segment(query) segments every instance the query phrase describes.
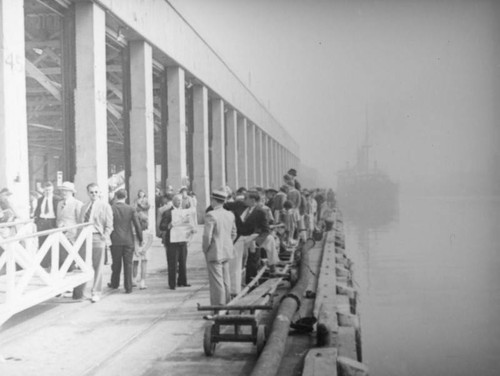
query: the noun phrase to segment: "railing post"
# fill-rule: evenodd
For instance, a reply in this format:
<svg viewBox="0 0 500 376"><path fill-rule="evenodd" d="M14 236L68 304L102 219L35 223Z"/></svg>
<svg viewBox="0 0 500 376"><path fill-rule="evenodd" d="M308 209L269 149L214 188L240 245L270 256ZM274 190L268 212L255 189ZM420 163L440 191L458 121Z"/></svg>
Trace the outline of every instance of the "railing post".
<svg viewBox="0 0 500 376"><path fill-rule="evenodd" d="M51 260L51 270L50 274L53 276L57 274L58 274L59 266L59 254L60 240L61 232L60 232L49 235L48 240L50 240L51 244L50 248Z"/></svg>
<svg viewBox="0 0 500 376"><path fill-rule="evenodd" d="M15 298L15 271L16 273L15 266L15 260L13 246L12 244L6 244L4 247L6 254L6 302L11 303Z"/></svg>

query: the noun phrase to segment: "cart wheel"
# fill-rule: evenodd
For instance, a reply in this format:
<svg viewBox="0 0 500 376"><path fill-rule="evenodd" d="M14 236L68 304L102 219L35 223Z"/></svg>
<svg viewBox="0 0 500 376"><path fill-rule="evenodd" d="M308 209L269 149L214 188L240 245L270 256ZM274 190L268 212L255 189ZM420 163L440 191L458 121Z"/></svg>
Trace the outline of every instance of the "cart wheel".
<svg viewBox="0 0 500 376"><path fill-rule="evenodd" d="M212 341L212 333L214 326L215 325L210 325L212 326L208 326L205 328L203 344L204 350L206 356L212 356L215 352L216 343Z"/></svg>
<svg viewBox="0 0 500 376"><path fill-rule="evenodd" d="M265 326L263 325L258 325L257 329L256 346L257 349L257 353L259 356L264 348L266 341L266 333Z"/></svg>

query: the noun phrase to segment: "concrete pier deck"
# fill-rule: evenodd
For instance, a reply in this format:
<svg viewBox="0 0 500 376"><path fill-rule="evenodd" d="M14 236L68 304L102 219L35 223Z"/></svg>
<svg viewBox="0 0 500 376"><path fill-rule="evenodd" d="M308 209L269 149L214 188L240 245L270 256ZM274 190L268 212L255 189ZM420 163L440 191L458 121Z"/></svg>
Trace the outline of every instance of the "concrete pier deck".
<svg viewBox="0 0 500 376"><path fill-rule="evenodd" d="M124 289L112 290L106 287L102 300L94 304L89 301L75 302L70 298L55 298L18 314L5 323L0 332L0 374L12 376L105 375L202 375L227 374L242 375L250 373L257 356L255 346L248 343L222 343L218 345L217 356L205 357L202 345L203 331L207 322L202 319L203 312L197 312L196 303L209 304L208 284L204 258L201 249L201 227L189 247L188 256L188 282L192 286L168 290L165 251L159 240L155 239L153 246L149 251L147 290L134 289L133 294L124 294ZM105 283L109 282L110 266L105 266Z"/></svg>

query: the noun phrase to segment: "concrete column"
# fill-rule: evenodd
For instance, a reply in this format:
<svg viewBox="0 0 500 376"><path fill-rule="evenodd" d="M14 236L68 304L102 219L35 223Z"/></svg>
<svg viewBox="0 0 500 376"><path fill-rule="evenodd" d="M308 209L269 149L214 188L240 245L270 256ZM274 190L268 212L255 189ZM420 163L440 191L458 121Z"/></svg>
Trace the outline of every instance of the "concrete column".
<svg viewBox="0 0 500 376"><path fill-rule="evenodd" d="M272 186L269 175L271 165L269 155L269 136L266 134L262 133L262 145L263 151L262 149L263 157L263 184L265 188L268 188Z"/></svg>
<svg viewBox="0 0 500 376"><path fill-rule="evenodd" d="M107 198L108 188L107 123L106 70L105 11L92 2L76 2L75 7L75 21L76 39L75 43L76 55L75 123L76 157L76 169L75 182L77 191L77 197L83 200L87 200L86 185L92 182L97 183L101 189L104 197Z"/></svg>
<svg viewBox="0 0 500 376"><path fill-rule="evenodd" d="M239 185L248 188L248 179L247 146L247 120L245 117L238 115L237 125L238 143L237 149L238 155L238 179Z"/></svg>
<svg viewBox="0 0 500 376"><path fill-rule="evenodd" d="M231 189L235 190L239 187L238 152L238 129L237 112L233 109L228 109L226 116L227 146L226 144L227 178L227 183Z"/></svg>
<svg viewBox="0 0 500 376"><path fill-rule="evenodd" d="M255 124L247 122L247 152L248 158L247 156L248 174L248 186L247 188L251 187L255 187L257 183L256 180L256 151Z"/></svg>
<svg viewBox="0 0 500 376"><path fill-rule="evenodd" d="M263 154L262 135L262 131L258 128L256 128L255 131L256 143L255 141L256 156L255 160L256 168L256 184L259 186L264 187L263 176Z"/></svg>
<svg viewBox="0 0 500 376"><path fill-rule="evenodd" d="M212 189L216 189L222 186L227 185L226 172L225 141L224 110L224 104L223 99L215 98L211 100L212 112L212 181L213 185Z"/></svg>
<svg viewBox="0 0 500 376"><path fill-rule="evenodd" d="M136 196L137 192L141 189L145 191L152 206L149 212L149 225L151 230L155 228L156 211L154 207L155 187L154 137L153 96L152 53L152 48L146 41L132 41L129 44L130 64L131 105L130 110L130 136L131 174L129 182L130 192L130 202L132 202Z"/></svg>
<svg viewBox="0 0 500 376"><path fill-rule="evenodd" d="M282 148L280 144L278 142L276 145L276 151L277 179L278 184L281 184L282 182L282 176L284 175L283 168L281 161L281 152Z"/></svg>
<svg viewBox="0 0 500 376"><path fill-rule="evenodd" d="M13 193L10 200L17 214L25 219L29 218L29 207L28 146L26 108L26 99L24 21L24 2L16 0L0 0L0 189L6 187Z"/></svg>
<svg viewBox="0 0 500 376"><path fill-rule="evenodd" d="M288 150L285 149L285 168L287 172L290 168L290 163L289 154Z"/></svg>
<svg viewBox="0 0 500 376"><path fill-rule="evenodd" d="M276 177L277 166L276 168L276 158L275 160L276 154L275 142L270 136L269 139L269 160L271 185L276 188L277 184Z"/></svg>
<svg viewBox="0 0 500 376"><path fill-rule="evenodd" d="M168 145L167 149L168 167L168 175L167 184L173 186L176 191L187 182L186 144L185 82L185 72L181 67L173 66L167 68L167 86L168 108L168 122L167 133Z"/></svg>
<svg viewBox="0 0 500 376"><path fill-rule="evenodd" d="M208 114L208 91L206 87L202 85L195 85L193 88L193 123L194 127L193 144L193 190L196 194L198 203L197 207L198 215L198 219L202 224L206 208L210 205L209 192L210 178L209 171Z"/></svg>
<svg viewBox="0 0 500 376"><path fill-rule="evenodd" d="M284 175L288 170L286 160L286 152L287 152L285 148L283 147L282 147L281 151L281 155L282 169Z"/></svg>

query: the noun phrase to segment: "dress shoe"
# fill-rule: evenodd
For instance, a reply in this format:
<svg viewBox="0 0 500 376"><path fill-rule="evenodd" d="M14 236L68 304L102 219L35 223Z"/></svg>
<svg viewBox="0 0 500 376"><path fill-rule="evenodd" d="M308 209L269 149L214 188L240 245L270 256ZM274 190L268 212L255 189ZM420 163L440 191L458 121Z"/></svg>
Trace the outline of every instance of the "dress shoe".
<svg viewBox="0 0 500 376"><path fill-rule="evenodd" d="M177 286L182 287L191 287L191 285L189 284L180 284Z"/></svg>
<svg viewBox="0 0 500 376"><path fill-rule="evenodd" d="M95 303L100 301L100 296L98 295L93 295L91 298L92 303Z"/></svg>
<svg viewBox="0 0 500 376"><path fill-rule="evenodd" d="M113 286L110 282L106 285L110 288L112 289L116 289L119 287L115 286L117 287Z"/></svg>
<svg viewBox="0 0 500 376"><path fill-rule="evenodd" d="M126 290L125 293L128 294L132 293L132 290Z"/></svg>
<svg viewBox="0 0 500 376"><path fill-rule="evenodd" d="M138 287L142 290L147 288L147 287L144 280L141 280L140 283L140 287Z"/></svg>

